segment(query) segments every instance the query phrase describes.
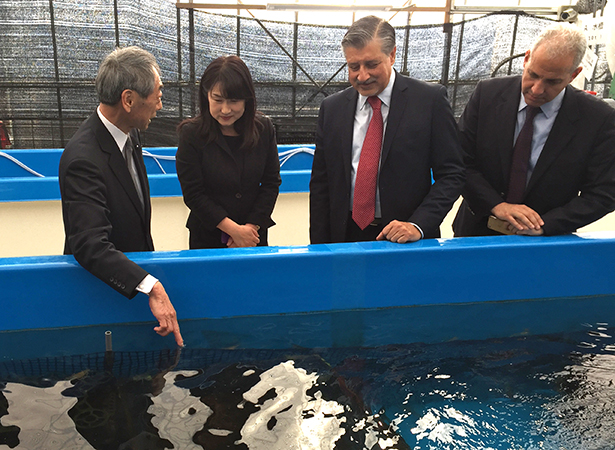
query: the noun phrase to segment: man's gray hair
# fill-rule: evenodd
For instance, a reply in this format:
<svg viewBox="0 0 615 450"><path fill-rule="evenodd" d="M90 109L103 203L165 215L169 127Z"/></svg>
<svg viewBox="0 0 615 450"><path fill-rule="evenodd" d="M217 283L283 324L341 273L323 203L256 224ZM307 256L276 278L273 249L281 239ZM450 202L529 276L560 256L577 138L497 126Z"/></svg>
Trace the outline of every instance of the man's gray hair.
<svg viewBox="0 0 615 450"><path fill-rule="evenodd" d="M375 38L379 38L382 43L382 52L388 55L392 52L396 44L395 31L391 25L383 19L375 16L366 16L354 22L347 31L342 41L342 48L345 49L349 47L358 49L362 49L367 45Z"/></svg>
<svg viewBox="0 0 615 450"><path fill-rule="evenodd" d="M122 92L127 89L133 90L144 98L149 96L155 89L155 77L153 69L161 73L154 56L150 53L136 46L118 48L105 57L99 68L95 82L99 100L102 104L115 105L120 101Z"/></svg>
<svg viewBox="0 0 615 450"><path fill-rule="evenodd" d="M534 43L531 50L530 55L540 46L544 46L550 58L573 55L573 63L571 68L571 72L577 69L580 65L587 47L587 40L582 30L576 26L568 23L557 23L543 30Z"/></svg>

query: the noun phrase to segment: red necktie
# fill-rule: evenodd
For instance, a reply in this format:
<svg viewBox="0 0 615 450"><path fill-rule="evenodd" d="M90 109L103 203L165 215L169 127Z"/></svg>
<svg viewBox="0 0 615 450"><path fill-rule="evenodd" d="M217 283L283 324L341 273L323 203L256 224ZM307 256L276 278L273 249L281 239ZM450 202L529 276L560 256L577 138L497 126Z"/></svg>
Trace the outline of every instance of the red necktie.
<svg viewBox="0 0 615 450"><path fill-rule="evenodd" d="M526 118L523 126L517 138L513 151L508 190L506 202L516 204L521 203L526 186L527 180L527 175L529 163L533 133L533 121L536 114L540 111L540 107L533 107L528 105L526 108Z"/></svg>
<svg viewBox="0 0 615 450"><path fill-rule="evenodd" d="M375 219L375 202L379 163L382 144L383 122L381 111L381 100L377 97L369 97L367 100L372 108L373 112L361 151L355 182L352 218L362 231Z"/></svg>

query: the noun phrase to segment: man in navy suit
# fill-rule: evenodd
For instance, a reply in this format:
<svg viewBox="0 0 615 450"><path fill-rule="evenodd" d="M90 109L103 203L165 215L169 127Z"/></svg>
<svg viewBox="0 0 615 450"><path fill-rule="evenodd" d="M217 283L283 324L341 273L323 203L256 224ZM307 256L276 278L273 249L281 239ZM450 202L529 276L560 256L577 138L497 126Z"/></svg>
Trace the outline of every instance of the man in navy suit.
<svg viewBox="0 0 615 450"><path fill-rule="evenodd" d="M162 284L155 278L125 256L124 252L154 251L150 229L151 209L148 181L142 155L139 130L145 130L161 108L162 85L159 66L151 54L137 47L129 47L115 50L107 56L100 66L96 80L96 87L100 102L96 112L85 121L68 143L60 159L59 178L65 234L64 254L73 254L80 265L126 297L133 298L139 291L148 295L150 309L160 324L154 330L163 337L173 332L177 345L183 345L175 310Z"/></svg>
<svg viewBox="0 0 615 450"><path fill-rule="evenodd" d="M467 167L467 182L462 192L464 198L453 224L455 236L475 236L499 234L497 222L505 234L554 235L572 232L604 216L615 208L615 110L602 100L568 85L582 70L580 64L587 45L583 34L576 26L560 23L545 29L525 56L522 76L495 78L479 82L459 122L460 137ZM533 117L528 149L529 157L525 157L522 183L513 182L511 176L516 166L513 149L525 123L526 111L537 111Z"/></svg>
<svg viewBox="0 0 615 450"><path fill-rule="evenodd" d="M378 17L369 16L356 21L349 29L342 41L342 46L348 65L349 80L352 87L328 97L323 101L320 109L310 187L310 237L313 244L322 243L382 240L403 243L440 236L439 226L459 195L464 179L464 170L455 121L443 86L427 83L399 75L393 68L396 53L395 32L392 26ZM361 156L364 152L364 143L377 139L380 153L375 155L376 179L371 186L370 211L367 222L357 218L356 187L361 185ZM382 136L366 139L373 117L379 119Z"/></svg>

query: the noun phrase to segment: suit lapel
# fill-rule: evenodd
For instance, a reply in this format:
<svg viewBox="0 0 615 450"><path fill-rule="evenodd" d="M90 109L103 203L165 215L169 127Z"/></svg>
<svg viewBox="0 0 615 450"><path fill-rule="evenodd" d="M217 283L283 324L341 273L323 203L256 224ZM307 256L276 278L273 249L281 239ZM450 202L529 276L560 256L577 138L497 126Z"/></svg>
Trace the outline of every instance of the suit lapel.
<svg viewBox="0 0 615 450"><path fill-rule="evenodd" d="M493 117L496 121L496 129L492 130L498 143L496 147L500 149L502 178L504 180L508 180L510 172L511 163L514 144L514 135L521 93L521 79L519 78L512 88L503 92L496 106L495 112Z"/></svg>
<svg viewBox="0 0 615 450"><path fill-rule="evenodd" d="M226 154L231 161L233 161L233 167L236 172L233 178L237 180L241 179L241 174L242 168L239 162L231 150L226 140L222 134L219 134L213 143L213 144L221 148L224 154Z"/></svg>
<svg viewBox="0 0 615 450"><path fill-rule="evenodd" d="M406 108L410 101L410 93L408 89L408 86L400 81L401 76L396 72L395 82L393 87L387 120L381 158L381 164L383 166L390 151L390 150L401 121L405 114Z"/></svg>
<svg viewBox="0 0 615 450"><path fill-rule="evenodd" d="M96 137L102 151L108 155L108 163L111 170L127 195L145 222L145 212L141 205L134 183L130 174L125 160L116 142L97 116L100 126L96 132ZM136 165L142 167L144 174L145 170L143 164L140 142L137 137L139 144L138 158L135 153ZM149 195L146 197L144 196L145 203L149 204ZM142 188L144 184L142 181ZM138 175L142 178L141 174Z"/></svg>
<svg viewBox="0 0 615 450"><path fill-rule="evenodd" d="M214 142L220 147L221 147L226 154L228 154L231 159L235 160L235 158L226 140L222 134L219 134L216 138Z"/></svg>
<svg viewBox="0 0 615 450"><path fill-rule="evenodd" d="M342 121L340 131L340 144L342 155L346 185L350 188L351 184L350 179L352 159L352 149L353 139L354 121L358 98L358 92L352 87L347 89L345 97L346 101L342 106L343 108L339 115Z"/></svg>
<svg viewBox="0 0 615 450"><path fill-rule="evenodd" d="M574 123L579 119L578 104L575 90L567 85L562 105L560 109L533 171L526 190L526 195L536 184L540 178L563 150L575 133L575 128Z"/></svg>
<svg viewBox="0 0 615 450"><path fill-rule="evenodd" d="M149 184L142 151L142 147L139 132L135 130L131 133L131 137L134 147L135 165L136 163L137 172L142 190L144 202L144 219L147 221L151 214L151 206Z"/></svg>

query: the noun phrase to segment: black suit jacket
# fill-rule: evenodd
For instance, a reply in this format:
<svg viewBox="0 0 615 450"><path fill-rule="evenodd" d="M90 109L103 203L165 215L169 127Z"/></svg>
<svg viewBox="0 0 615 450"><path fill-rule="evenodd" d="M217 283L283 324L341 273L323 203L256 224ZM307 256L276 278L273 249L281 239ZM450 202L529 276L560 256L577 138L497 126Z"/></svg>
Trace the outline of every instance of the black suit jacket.
<svg viewBox="0 0 615 450"><path fill-rule="evenodd" d="M568 86L559 112L527 186L522 202L540 214L545 223L543 227L545 235L569 233L600 218L615 208L615 110L603 101L572 86ZM479 82L459 122L459 130L467 168L467 182L462 192L464 199L453 224L456 237L498 234L488 229L486 224L491 209L506 198L513 146L515 125L521 92L521 76L496 78Z"/></svg>
<svg viewBox="0 0 615 450"><path fill-rule="evenodd" d="M440 237L439 226L459 195L464 179L463 163L454 118L443 86L423 82L396 74L384 138L378 183L383 224L396 220L415 223L423 230L425 238ZM358 93L353 87L325 98L321 105L318 123L315 152L310 183L310 235L312 243L344 242L350 206L352 136ZM435 181L432 185L432 172Z"/></svg>
<svg viewBox="0 0 615 450"><path fill-rule="evenodd" d="M184 200L190 211L187 223L190 233L190 248L221 248L227 245L221 242L221 232L217 227L221 220L228 217L239 224L251 223L259 226L260 245L267 245L267 229L275 224L271 217L281 184L279 159L274 128L270 120L260 115L259 120L263 127L258 141L255 147L248 149L241 149L237 159L222 135L210 143L206 143L195 123L188 123L182 127L176 158L177 173L182 189Z"/></svg>
<svg viewBox="0 0 615 450"><path fill-rule="evenodd" d="M136 287L148 273L125 256L123 252L154 251L150 228L151 211L149 189L138 132L134 129L130 135L136 149L134 153L146 208L142 207L126 163L115 141L95 112L81 126L68 143L61 157L59 169L59 178L65 234L64 254L72 254L83 267L116 290L129 298L137 294Z"/></svg>

